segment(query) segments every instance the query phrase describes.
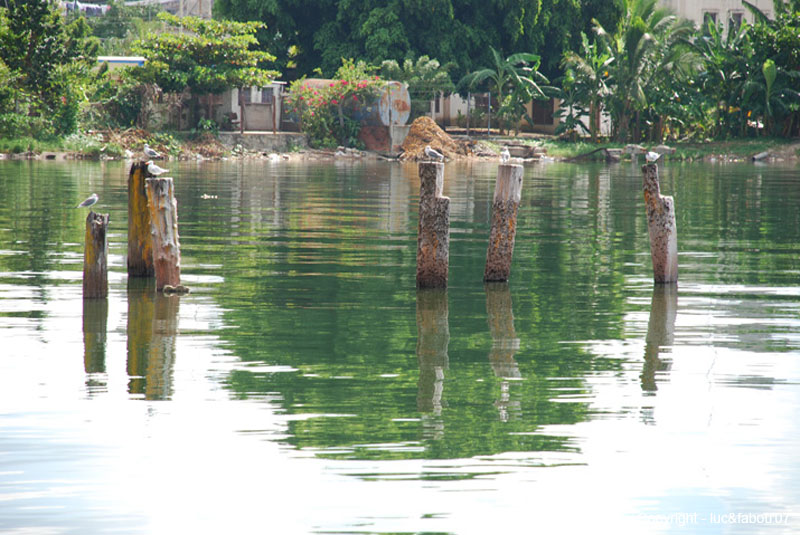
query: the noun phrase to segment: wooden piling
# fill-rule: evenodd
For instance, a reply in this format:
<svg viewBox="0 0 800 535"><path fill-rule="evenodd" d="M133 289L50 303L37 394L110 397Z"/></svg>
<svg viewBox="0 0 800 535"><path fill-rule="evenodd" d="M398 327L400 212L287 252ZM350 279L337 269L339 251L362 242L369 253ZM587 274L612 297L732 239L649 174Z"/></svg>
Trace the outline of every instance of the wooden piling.
<svg viewBox="0 0 800 535"><path fill-rule="evenodd" d="M174 196L173 178L166 178L148 178L146 182L147 194L153 244L153 263L156 282L156 291L162 291L167 286L180 287L180 249L177 218L177 202Z"/></svg>
<svg viewBox="0 0 800 535"><path fill-rule="evenodd" d="M417 288L446 288L448 280L449 256L449 211L450 199L442 196L444 177L444 164L439 162L420 162L418 167L420 180L420 194L416 280Z"/></svg>
<svg viewBox="0 0 800 535"><path fill-rule="evenodd" d="M516 233L518 208L520 200L523 180L523 166L516 164L501 164L498 168L492 211L492 223L486 261L484 277L484 282L504 282L509 279Z"/></svg>
<svg viewBox="0 0 800 535"><path fill-rule="evenodd" d="M141 161L132 164L128 179L128 251L127 268L129 277L152 277L154 273L152 236L151 231L150 214L147 204L146 180L147 174L146 163Z"/></svg>
<svg viewBox="0 0 800 535"><path fill-rule="evenodd" d="M676 283L678 279L677 234L673 196L661 196L658 175L658 166L654 163L649 163L642 166L643 178L643 188L648 224L651 254L655 283Z"/></svg>
<svg viewBox="0 0 800 535"><path fill-rule="evenodd" d="M83 278L83 298L105 298L108 294L108 273L107 256L108 252L107 233L109 214L97 214L92 211L88 214L86 221Z"/></svg>

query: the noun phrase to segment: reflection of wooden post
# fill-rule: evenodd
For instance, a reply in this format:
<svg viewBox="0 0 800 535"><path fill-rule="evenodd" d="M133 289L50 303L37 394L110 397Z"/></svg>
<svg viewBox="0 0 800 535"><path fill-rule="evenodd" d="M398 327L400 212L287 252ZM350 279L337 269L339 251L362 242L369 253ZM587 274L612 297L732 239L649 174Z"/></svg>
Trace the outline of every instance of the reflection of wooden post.
<svg viewBox="0 0 800 535"><path fill-rule="evenodd" d="M418 288L446 288L448 279L449 255L449 207L450 199L442 196L444 177L444 164L439 162L420 162L418 167L420 180L420 194L416 280Z"/></svg>
<svg viewBox="0 0 800 535"><path fill-rule="evenodd" d="M673 196L661 196L658 177L658 169L656 163L649 163L642 166L643 176L643 187L648 223L651 253L654 275L655 283L675 283L678 279L677 234Z"/></svg>
<svg viewBox="0 0 800 535"><path fill-rule="evenodd" d="M678 294L676 285L656 285L653 290L646 342L643 371L640 378L642 390L653 392L657 390L655 374L660 371L669 370L669 365L664 363L659 357L662 347L673 345L675 323L677 314Z"/></svg>
<svg viewBox="0 0 800 535"><path fill-rule="evenodd" d="M521 413L519 400L511 401L509 379L517 379L522 377L514 357L515 353L520 348L520 341L515 332L511 295L507 284L485 284L487 319L492 339L492 346L489 356L490 363L496 376L501 379L499 397L495 402L501 421L508 421L510 412Z"/></svg>
<svg viewBox="0 0 800 535"><path fill-rule="evenodd" d="M86 374L102 373L106 371L105 358L108 306L108 299L84 299L83 304L82 326L84 345L84 366ZM89 383L90 387L95 386Z"/></svg>
<svg viewBox="0 0 800 535"><path fill-rule="evenodd" d="M138 279L129 278L127 292L128 301L127 316L127 373L129 377L128 390L130 394L145 394L147 383L147 373L149 358L149 352L152 344L154 307L154 278Z"/></svg>
<svg viewBox="0 0 800 535"><path fill-rule="evenodd" d="M485 267L484 281L488 282L499 281L503 282L509 279L516 233L518 207L520 202L523 179L523 166L514 164L503 164L498 167L492 212L492 223Z"/></svg>
<svg viewBox="0 0 800 535"><path fill-rule="evenodd" d="M109 214L97 214L92 211L88 214L86 221L83 275L83 298L106 298L108 293L108 278L107 255L108 251L107 230L109 219Z"/></svg>
<svg viewBox="0 0 800 535"><path fill-rule="evenodd" d="M177 202L175 198L172 178L148 178L146 182L151 224L151 230L153 238L153 260L156 282L156 289L161 292L167 284L174 287L180 285L180 249L177 219Z"/></svg>
<svg viewBox="0 0 800 535"><path fill-rule="evenodd" d="M153 264L150 213L147 205L146 178L146 162L136 162L131 167L128 180L128 253L127 268L129 277L152 277L154 272Z"/></svg>
<svg viewBox="0 0 800 535"><path fill-rule="evenodd" d="M418 387L417 405L420 412L441 412L444 374L444 370L448 367L448 355L449 331L447 291L440 289L422 290L417 292L416 318L418 335L416 350L420 372Z"/></svg>
<svg viewBox="0 0 800 535"><path fill-rule="evenodd" d="M152 327L152 339L149 350L145 395L146 399L162 400L169 399L172 393L172 382L176 349L176 340L178 332L178 317L180 297L156 294Z"/></svg>

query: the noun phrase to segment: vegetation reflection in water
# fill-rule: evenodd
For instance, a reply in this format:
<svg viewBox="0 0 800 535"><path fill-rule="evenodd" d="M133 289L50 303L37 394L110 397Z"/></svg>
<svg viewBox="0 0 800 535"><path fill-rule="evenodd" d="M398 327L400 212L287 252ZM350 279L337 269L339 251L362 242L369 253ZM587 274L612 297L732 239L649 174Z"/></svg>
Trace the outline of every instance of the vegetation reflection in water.
<svg viewBox="0 0 800 535"><path fill-rule="evenodd" d="M743 302L726 308L724 314L792 314L796 293L768 289L796 284L799 194L789 173L772 173L766 182L757 167L727 170L716 167L668 165L661 169L665 191L676 196L681 267L681 291L651 286L638 166L553 166L527 169L510 285L480 284L486 245L494 166L449 166L445 193L452 198L451 288L443 293L414 290L417 182L415 167L383 164L291 166L238 165L199 169L184 165L177 180L184 272L197 278L196 291L210 295L223 312L218 342L243 362L227 376L226 385L237 399L268 399L290 417L285 442L325 457L376 459L423 458L462 458L506 452L580 451L580 443L547 430L599 417L588 377L623 374L626 358L596 350L591 341L645 339L640 378L642 392L655 393L669 369L680 292L702 309L704 300ZM80 256L81 216L62 200L82 197L78 179L46 172L29 177L36 164L4 174L3 228L9 228L3 249L27 251L0 257L6 277L24 273L29 287L47 289L70 283L48 277L64 267L57 256L68 255L76 268ZM128 390L132 398L169 399L173 393L170 379L178 333L179 299L154 295L146 282L130 280L125 288ZM86 302L82 313L88 389L103 389L104 357L107 305ZM112 218L112 253L119 272L124 245L124 169L117 167L118 179L87 166ZM753 342L763 351L797 350L787 326L756 320L754 328L771 334ZM749 333L733 324L698 328L696 344L713 329L724 334L714 343L738 347ZM626 332L626 315L648 313L647 332Z"/></svg>

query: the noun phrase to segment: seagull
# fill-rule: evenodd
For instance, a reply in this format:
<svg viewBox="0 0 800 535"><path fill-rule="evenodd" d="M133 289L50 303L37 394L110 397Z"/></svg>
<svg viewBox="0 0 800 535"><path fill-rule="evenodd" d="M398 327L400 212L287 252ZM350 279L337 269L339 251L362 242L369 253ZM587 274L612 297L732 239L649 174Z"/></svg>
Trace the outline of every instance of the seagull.
<svg viewBox="0 0 800 535"><path fill-rule="evenodd" d="M507 163L510 159L510 153L507 147L504 146L500 153L500 158L502 163Z"/></svg>
<svg viewBox="0 0 800 535"><path fill-rule="evenodd" d="M649 150L646 154L646 161L649 163L653 163L657 161L661 156L661 154L656 152L650 151Z"/></svg>
<svg viewBox="0 0 800 535"><path fill-rule="evenodd" d="M168 169L164 169L154 164L152 160L146 161L147 167L147 172L154 176L158 176L164 173L169 171Z"/></svg>
<svg viewBox="0 0 800 535"><path fill-rule="evenodd" d="M444 157L441 153L431 148L429 145L425 147L424 152L427 157L434 161L440 162L444 162Z"/></svg>
<svg viewBox="0 0 800 535"><path fill-rule="evenodd" d="M145 143L144 146L143 151L145 155L149 158L153 159L154 158L161 158L162 156L161 154L150 147L149 144Z"/></svg>
<svg viewBox="0 0 800 535"><path fill-rule="evenodd" d="M96 193L94 193L78 205L77 204L76 208L80 208L89 207L93 205L98 201L98 197Z"/></svg>

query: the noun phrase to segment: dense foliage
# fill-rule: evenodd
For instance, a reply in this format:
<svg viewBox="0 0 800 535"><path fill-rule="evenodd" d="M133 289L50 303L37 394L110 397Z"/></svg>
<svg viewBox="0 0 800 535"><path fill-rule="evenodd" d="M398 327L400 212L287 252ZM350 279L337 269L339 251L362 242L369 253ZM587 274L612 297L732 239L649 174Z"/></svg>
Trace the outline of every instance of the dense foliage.
<svg viewBox="0 0 800 535"><path fill-rule="evenodd" d="M492 62L490 46L506 55L521 52L536 53L544 57L544 74L555 74L562 50L573 42L581 30L588 31L594 18L613 26L620 15L613 2L600 0L432 0L428 2L393 0L386 2L370 0L217 0L214 5L215 15L236 20L263 20L271 30L258 36L265 48L278 57L280 64L296 66L296 76L311 75L317 67L329 75L337 68L342 57L356 57L376 65L385 60L401 61L425 55L456 66L450 73L455 79Z"/></svg>
<svg viewBox="0 0 800 535"><path fill-rule="evenodd" d="M75 130L80 106L85 99L85 88L93 79L90 69L95 63L97 46L83 17L68 24L62 16L56 2L49 0L8 0L0 11L0 82L4 83L0 95L0 133L21 135L44 134L66 134Z"/></svg>

